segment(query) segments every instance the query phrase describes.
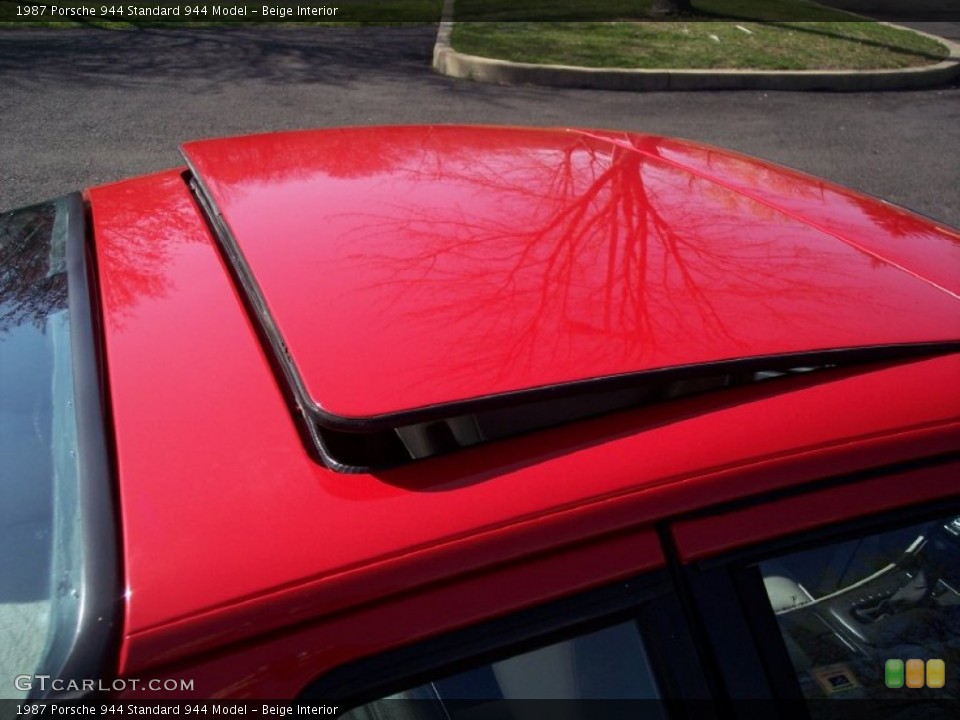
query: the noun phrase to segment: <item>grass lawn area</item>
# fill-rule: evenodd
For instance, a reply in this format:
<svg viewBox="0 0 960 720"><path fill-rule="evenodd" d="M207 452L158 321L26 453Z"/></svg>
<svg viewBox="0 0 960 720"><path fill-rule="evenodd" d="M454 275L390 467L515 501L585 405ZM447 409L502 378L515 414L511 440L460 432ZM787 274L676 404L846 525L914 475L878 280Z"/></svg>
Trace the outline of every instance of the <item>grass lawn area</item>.
<svg viewBox="0 0 960 720"><path fill-rule="evenodd" d="M522 62L594 67L813 70L902 68L937 63L949 53L943 45L915 34L867 21L857 21L844 13L811 6L801 0L693 0L695 13L665 20L651 20L652 0L610 0L600 17L594 4L589 11L562 0L552 3L534 0L519 11L511 0L457 0L452 45L459 52ZM548 17L550 21L531 21Z"/></svg>

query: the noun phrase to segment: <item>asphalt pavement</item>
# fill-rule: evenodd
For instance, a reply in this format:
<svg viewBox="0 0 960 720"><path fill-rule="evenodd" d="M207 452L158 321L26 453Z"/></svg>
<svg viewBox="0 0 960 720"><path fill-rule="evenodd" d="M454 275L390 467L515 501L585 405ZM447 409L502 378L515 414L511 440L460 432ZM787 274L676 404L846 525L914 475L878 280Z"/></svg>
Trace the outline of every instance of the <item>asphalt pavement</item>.
<svg viewBox="0 0 960 720"><path fill-rule="evenodd" d="M311 28L279 26L217 29L60 30L0 29L0 209L7 209L80 188L180 164L177 144L188 139L297 128L404 123L474 123L604 127L674 135L719 145L767 158L902 204L960 227L960 87L906 92L853 94L746 92L636 93L482 85L435 75L429 67L436 30L431 26L392 28Z"/></svg>

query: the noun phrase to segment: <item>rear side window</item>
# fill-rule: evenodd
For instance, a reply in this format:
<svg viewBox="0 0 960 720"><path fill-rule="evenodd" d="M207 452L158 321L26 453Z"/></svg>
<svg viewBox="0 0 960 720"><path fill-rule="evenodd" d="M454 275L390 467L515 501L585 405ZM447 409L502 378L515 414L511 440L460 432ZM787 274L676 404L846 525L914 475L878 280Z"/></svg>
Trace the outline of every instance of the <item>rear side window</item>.
<svg viewBox="0 0 960 720"><path fill-rule="evenodd" d="M668 717L666 699L710 697L687 624L665 574L656 574L561 600L382 655L339 670L309 686L300 698L315 701L337 698L351 708L344 717L354 720L494 720L573 712L576 707L592 707L655 719ZM577 705L578 701L626 701L622 704Z"/></svg>
<svg viewBox="0 0 960 720"><path fill-rule="evenodd" d="M506 720L514 717L525 707L536 715L545 708L557 709L549 705L529 706L517 701L660 700L661 691L636 624L628 622L578 636L473 668L465 672L437 679L355 708L344 716L350 720ZM659 702L643 703L644 717L653 720L667 717Z"/></svg>
<svg viewBox="0 0 960 720"><path fill-rule="evenodd" d="M641 637L634 623L623 623L519 654L448 677L438 679L353 710L348 716L354 720L376 717L392 717L401 705L395 701L432 701L448 718L471 717L483 706L505 700L659 699L660 691ZM422 702L411 705L425 710L424 717L428 717L429 703Z"/></svg>
<svg viewBox="0 0 960 720"><path fill-rule="evenodd" d="M960 698L960 518L953 513L931 521L785 555L760 564L764 586L804 698L811 700L860 698L902 700ZM828 708L822 703L810 703L811 714Z"/></svg>

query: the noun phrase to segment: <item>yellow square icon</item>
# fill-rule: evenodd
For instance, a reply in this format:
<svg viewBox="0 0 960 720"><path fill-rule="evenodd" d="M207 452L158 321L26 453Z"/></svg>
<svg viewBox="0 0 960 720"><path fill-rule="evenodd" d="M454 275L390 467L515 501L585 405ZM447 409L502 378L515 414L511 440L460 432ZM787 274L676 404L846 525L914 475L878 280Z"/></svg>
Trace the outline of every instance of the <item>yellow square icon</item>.
<svg viewBox="0 0 960 720"><path fill-rule="evenodd" d="M926 666L926 685L930 688L943 688L945 684L945 662L941 659L932 659L927 661Z"/></svg>
<svg viewBox="0 0 960 720"><path fill-rule="evenodd" d="M905 683L908 688L921 688L924 686L925 672L925 664L923 660L917 659L908 659L905 664Z"/></svg>

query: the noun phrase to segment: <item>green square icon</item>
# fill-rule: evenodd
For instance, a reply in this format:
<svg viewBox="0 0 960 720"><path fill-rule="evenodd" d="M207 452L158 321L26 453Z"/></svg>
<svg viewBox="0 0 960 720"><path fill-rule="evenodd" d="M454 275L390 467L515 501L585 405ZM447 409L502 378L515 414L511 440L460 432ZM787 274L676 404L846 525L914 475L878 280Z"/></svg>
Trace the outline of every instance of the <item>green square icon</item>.
<svg viewBox="0 0 960 720"><path fill-rule="evenodd" d="M885 664L885 683L887 688L901 688L904 684L904 664L902 660L896 659L888 659Z"/></svg>

